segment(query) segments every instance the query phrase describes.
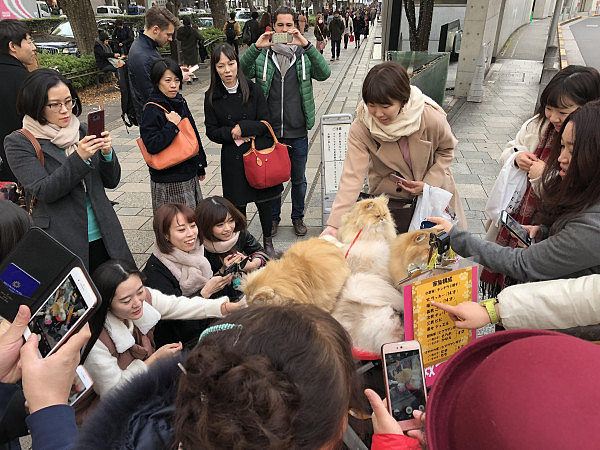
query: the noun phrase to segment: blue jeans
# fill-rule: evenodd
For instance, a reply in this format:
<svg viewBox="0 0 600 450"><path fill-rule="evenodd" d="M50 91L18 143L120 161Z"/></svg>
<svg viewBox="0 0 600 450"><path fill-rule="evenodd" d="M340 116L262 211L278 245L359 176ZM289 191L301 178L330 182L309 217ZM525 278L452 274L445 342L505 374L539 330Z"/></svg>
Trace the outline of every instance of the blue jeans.
<svg viewBox="0 0 600 450"><path fill-rule="evenodd" d="M308 136L298 138L280 138L279 142L291 146L288 148L291 164L291 192L292 206L291 219L296 220L304 218L305 199L307 184L305 174L308 152ZM281 204L282 198L278 198L272 201L272 215L273 221L279 223L281 220Z"/></svg>

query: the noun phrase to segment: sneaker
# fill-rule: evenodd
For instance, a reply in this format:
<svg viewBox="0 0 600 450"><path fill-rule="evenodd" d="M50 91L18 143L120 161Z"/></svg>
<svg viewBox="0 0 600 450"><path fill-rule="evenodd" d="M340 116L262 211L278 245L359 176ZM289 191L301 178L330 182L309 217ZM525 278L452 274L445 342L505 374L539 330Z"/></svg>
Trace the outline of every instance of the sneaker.
<svg viewBox="0 0 600 450"><path fill-rule="evenodd" d="M339 56L335 58L337 59L335 60L339 60Z"/></svg>
<svg viewBox="0 0 600 450"><path fill-rule="evenodd" d="M273 221L272 221L272 227L271 236L275 236L276 235L278 230L279 222Z"/></svg>
<svg viewBox="0 0 600 450"><path fill-rule="evenodd" d="M302 219L297 219L292 221L295 233L298 236L305 236L307 232L307 228L304 223Z"/></svg>
<svg viewBox="0 0 600 450"><path fill-rule="evenodd" d="M331 61L335 61L335 58L331 58L330 62Z"/></svg>

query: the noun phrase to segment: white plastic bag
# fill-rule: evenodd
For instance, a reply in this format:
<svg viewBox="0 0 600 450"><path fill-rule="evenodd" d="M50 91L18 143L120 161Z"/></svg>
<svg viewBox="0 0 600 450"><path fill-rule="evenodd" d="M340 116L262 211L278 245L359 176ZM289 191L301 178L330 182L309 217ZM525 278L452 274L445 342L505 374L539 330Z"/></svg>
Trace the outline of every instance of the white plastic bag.
<svg viewBox="0 0 600 450"><path fill-rule="evenodd" d="M415 208L408 231L412 231L420 229L420 223L428 217L442 217L450 221L454 224L458 223L458 218L452 218L446 210L453 195L452 193L440 188L424 184L423 193L419 196L418 196Z"/></svg>
<svg viewBox="0 0 600 450"><path fill-rule="evenodd" d="M518 152L511 155L503 166L491 191L485 207L485 213L495 226L498 226L501 211L506 210L510 215L520 203L527 187L527 173L513 165Z"/></svg>

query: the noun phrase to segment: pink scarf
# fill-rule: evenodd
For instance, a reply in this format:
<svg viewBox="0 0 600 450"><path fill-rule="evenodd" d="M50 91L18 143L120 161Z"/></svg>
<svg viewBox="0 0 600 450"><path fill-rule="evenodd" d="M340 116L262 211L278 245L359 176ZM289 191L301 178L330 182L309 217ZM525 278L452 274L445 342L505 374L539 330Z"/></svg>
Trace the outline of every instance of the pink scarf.
<svg viewBox="0 0 600 450"><path fill-rule="evenodd" d="M239 238L239 231L233 233L231 238L225 241L211 241L204 239L203 243L206 250L212 253L222 254L230 251L234 247L237 242Z"/></svg>
<svg viewBox="0 0 600 450"><path fill-rule="evenodd" d="M68 126L64 128L48 123L43 125L26 114L23 119L23 128L29 131L38 139L48 139L56 146L64 150L67 157L77 150L79 140L79 127L80 123L77 117L72 115Z"/></svg>
<svg viewBox="0 0 600 450"><path fill-rule="evenodd" d="M164 264L178 281L183 295L188 296L193 295L200 291L213 275L210 263L204 255L204 246L196 244L195 248L189 252L185 252L179 249L175 248L168 254L163 253L155 246L152 253Z"/></svg>

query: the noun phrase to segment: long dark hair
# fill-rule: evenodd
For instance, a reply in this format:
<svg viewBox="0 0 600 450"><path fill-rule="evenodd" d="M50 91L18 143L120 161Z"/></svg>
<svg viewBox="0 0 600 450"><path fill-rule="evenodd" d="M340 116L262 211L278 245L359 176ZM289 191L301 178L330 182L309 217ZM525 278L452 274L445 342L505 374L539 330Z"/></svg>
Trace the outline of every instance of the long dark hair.
<svg viewBox="0 0 600 450"><path fill-rule="evenodd" d="M216 70L216 66L223 54L230 60L235 60L237 63L237 75L239 83L239 89L242 93L243 105L248 104L250 93L248 83L246 78L241 68L238 55L233 46L227 43L220 43L213 49L210 60L210 71L211 79L209 89L209 102L212 107L213 103L213 98L216 87L222 82L221 79Z"/></svg>
<svg viewBox="0 0 600 450"><path fill-rule="evenodd" d="M313 305L291 304L282 306L257 305L235 312L220 320L212 332L202 337L185 362L186 375L180 377L174 415L175 441L182 443L182 448L226 448L313 449L322 448L325 444L341 441L345 416L350 406L362 409L359 378L355 371L350 339L341 325L326 312Z"/></svg>
<svg viewBox="0 0 600 450"><path fill-rule="evenodd" d="M570 107L565 101L573 101L576 105L581 106L590 101L600 98L600 74L595 68L575 65L570 65L557 73L550 81L544 89L540 97L540 103L535 113L543 119L540 124L540 131L547 122L545 115L545 109L547 105L556 108Z"/></svg>
<svg viewBox="0 0 600 450"><path fill-rule="evenodd" d="M247 227L246 217L228 200L220 196L212 196L202 200L197 206L195 212L195 218L199 233L200 238L213 242L218 241L213 232L213 227L219 223L224 222L228 213L234 220L236 225L233 232L244 231Z"/></svg>
<svg viewBox="0 0 600 450"><path fill-rule="evenodd" d="M81 358L82 365L96 342L104 326L108 312L116 291L119 285L133 275L138 275L142 281L146 278L139 270L133 262L115 259L107 261L99 266L92 275L92 279L100 294L102 300L100 305L92 317L89 322L91 337L86 345Z"/></svg>
<svg viewBox="0 0 600 450"><path fill-rule="evenodd" d="M572 113L565 121L561 130L555 140L544 171L542 177L542 195L540 209L540 219L543 224L550 226L559 219L566 219L575 216L600 200L600 178L598 174L600 161L600 101L597 100L586 104ZM557 175L561 165L558 161L562 148L561 142L564 131L568 123L573 123L574 135L573 151L570 164L564 179Z"/></svg>
<svg viewBox="0 0 600 450"><path fill-rule="evenodd" d="M30 215L26 213L24 209L20 207L8 200L0 199L0 261L4 259L18 243L27 231L34 225Z"/></svg>

